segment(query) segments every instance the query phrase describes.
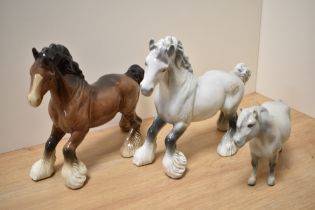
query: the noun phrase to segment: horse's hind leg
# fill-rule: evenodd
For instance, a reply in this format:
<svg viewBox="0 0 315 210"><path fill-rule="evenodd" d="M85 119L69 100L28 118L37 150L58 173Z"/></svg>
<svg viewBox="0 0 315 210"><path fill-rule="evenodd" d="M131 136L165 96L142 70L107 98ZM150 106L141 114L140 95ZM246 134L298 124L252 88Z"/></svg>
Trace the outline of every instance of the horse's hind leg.
<svg viewBox="0 0 315 210"><path fill-rule="evenodd" d="M229 128L222 138L220 143L217 148L217 153L222 156L230 156L234 155L237 151L238 150L232 139L234 134L236 130L237 114L237 108L241 100L242 96L243 95L239 94L235 96L228 96L225 102L224 106L221 110L222 113L223 111L224 116L228 122Z"/></svg>
<svg viewBox="0 0 315 210"><path fill-rule="evenodd" d="M229 127L229 120L227 119L222 111L220 111L220 113L219 117L217 121L217 127L219 131L227 131Z"/></svg>
<svg viewBox="0 0 315 210"><path fill-rule="evenodd" d="M88 131L76 131L72 133L70 138L63 148L64 160L64 164L62 170L62 175L65 179L65 185L72 189L77 189L82 187L86 179L87 169L83 162L82 162L77 158L76 153L76 149L80 143L81 143Z"/></svg>
<svg viewBox="0 0 315 210"><path fill-rule="evenodd" d="M142 121L140 117L137 116L135 112L131 114L122 113L122 117L120 123L121 130L126 129L126 131L130 131L126 139L120 149L121 156L124 157L132 157L134 154L136 149L137 149L141 146L142 142L142 138L140 132L140 126Z"/></svg>
<svg viewBox="0 0 315 210"><path fill-rule="evenodd" d="M123 132L128 132L130 130L131 126L131 125L130 121L126 118L124 114L122 114L119 124L120 127Z"/></svg>
<svg viewBox="0 0 315 210"><path fill-rule="evenodd" d="M159 117L156 117L149 129L148 129L146 138L145 139L144 143L141 147L136 150L133 159L133 163L138 166L141 166L149 164L153 162L155 157L156 145L156 138L159 131L165 126L166 122Z"/></svg>
<svg viewBox="0 0 315 210"><path fill-rule="evenodd" d="M53 174L54 170L54 164L56 159L55 154L55 149L57 145L61 139L65 134L64 132L57 128L53 125L50 137L48 139L45 145L45 148L43 158L39 160L33 164L31 169L30 176L34 181L36 181L50 177Z"/></svg>

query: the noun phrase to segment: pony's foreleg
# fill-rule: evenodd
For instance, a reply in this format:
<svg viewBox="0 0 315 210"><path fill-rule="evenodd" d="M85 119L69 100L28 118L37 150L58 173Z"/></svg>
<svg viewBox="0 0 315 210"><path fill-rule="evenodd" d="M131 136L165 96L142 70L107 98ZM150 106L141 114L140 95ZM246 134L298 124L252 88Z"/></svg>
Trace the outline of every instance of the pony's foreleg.
<svg viewBox="0 0 315 210"><path fill-rule="evenodd" d="M64 177L65 181L65 185L72 189L77 189L82 187L86 179L87 169L83 162L79 161L76 155L76 149L80 143L81 143L88 131L76 131L72 133L70 138L63 148L64 160L64 164L62 170L62 176Z"/></svg>
<svg viewBox="0 0 315 210"><path fill-rule="evenodd" d="M233 136L236 131L237 114L235 111L234 113L230 115L226 115L229 120L229 129L223 136L220 143L217 148L217 153L222 156L231 156L235 154L238 150L238 149L233 140Z"/></svg>
<svg viewBox="0 0 315 210"><path fill-rule="evenodd" d="M130 115L123 114L120 123L120 127L123 128L122 126L125 125L129 125L129 133L126 139L120 149L120 153L122 157L131 157L135 154L135 150L139 148L143 142L143 140L140 131L140 127L142 120L141 118L137 116L135 112Z"/></svg>
<svg viewBox="0 0 315 210"><path fill-rule="evenodd" d="M251 154L251 158L252 158L251 162L252 168L252 172L249 178L248 179L248 185L250 186L254 186L256 183L257 168L258 166L258 157L252 153Z"/></svg>
<svg viewBox="0 0 315 210"><path fill-rule="evenodd" d="M65 134L66 133L57 128L53 125L50 137L48 139L46 142L44 151L43 158L39 160L33 164L30 173L30 177L35 181L36 181L50 177L53 174L54 170L54 164L56 159L55 154L55 149L57 145L61 139Z"/></svg>
<svg viewBox="0 0 315 210"><path fill-rule="evenodd" d="M163 164L165 172L169 177L177 179L182 177L186 169L187 161L187 160L184 154L180 151L176 149L176 142L180 136L184 133L188 126L188 124L180 122L181 123L176 123L171 131L167 136L165 140L166 150L163 160Z"/></svg>
<svg viewBox="0 0 315 210"><path fill-rule="evenodd" d="M133 163L138 166L141 166L152 163L154 161L156 148L156 138L159 131L165 126L166 122L157 116L148 130L146 138L145 139L144 144L136 150L133 159Z"/></svg>

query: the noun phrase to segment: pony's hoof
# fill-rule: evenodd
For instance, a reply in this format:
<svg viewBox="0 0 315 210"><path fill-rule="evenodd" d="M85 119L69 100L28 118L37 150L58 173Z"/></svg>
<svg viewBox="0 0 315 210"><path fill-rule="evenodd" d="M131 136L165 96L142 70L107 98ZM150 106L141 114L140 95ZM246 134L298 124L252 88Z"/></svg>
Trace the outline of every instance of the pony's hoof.
<svg viewBox="0 0 315 210"><path fill-rule="evenodd" d="M185 156L182 152L176 150L173 154L168 154L166 153L163 159L163 164L165 172L167 175L168 176L175 179L181 178L184 174L185 170L186 170L187 160Z"/></svg>
<svg viewBox="0 0 315 210"><path fill-rule="evenodd" d="M222 138L221 142L220 143L217 148L217 152L220 156L224 156L225 157L235 155L238 150L237 146L235 144L232 139L229 130Z"/></svg>
<svg viewBox="0 0 315 210"><path fill-rule="evenodd" d="M143 142L142 137L139 131L135 130L136 129L131 129L129 133L127 138L123 144L120 149L120 153L122 157L128 158L134 156L136 149L137 149L141 146Z"/></svg>
<svg viewBox="0 0 315 210"><path fill-rule="evenodd" d="M274 186L275 184L275 177L273 176L268 176L267 180L267 184L270 186Z"/></svg>
<svg viewBox="0 0 315 210"><path fill-rule="evenodd" d="M79 161L71 164L67 163L65 163L62 169L62 175L65 179L65 185L70 188L73 189L77 189L81 188L84 184L86 180L87 169L83 162Z"/></svg>
<svg viewBox="0 0 315 210"><path fill-rule="evenodd" d="M30 176L34 181L38 181L49 177L52 176L52 175L54 171L54 164L56 159L55 155L52 155L50 159L41 159L36 162L33 164L30 172Z"/></svg>
<svg viewBox="0 0 315 210"><path fill-rule="evenodd" d="M155 158L156 145L155 141L154 143L151 143L145 142L143 145L136 150L133 159L133 163L137 166L141 166L149 164L153 162Z"/></svg>
<svg viewBox="0 0 315 210"><path fill-rule="evenodd" d="M252 176L251 175L248 179L248 182L247 182L249 186L255 186L256 184L256 177Z"/></svg>

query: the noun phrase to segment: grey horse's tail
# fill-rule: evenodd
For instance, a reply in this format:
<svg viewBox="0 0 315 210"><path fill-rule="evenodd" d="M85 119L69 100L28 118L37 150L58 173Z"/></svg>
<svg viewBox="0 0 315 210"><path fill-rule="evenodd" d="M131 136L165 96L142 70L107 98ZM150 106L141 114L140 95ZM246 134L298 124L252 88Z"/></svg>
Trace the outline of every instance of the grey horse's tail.
<svg viewBox="0 0 315 210"><path fill-rule="evenodd" d="M238 63L234 68L233 73L239 77L244 83L245 84L247 82L251 75L251 72L249 68L243 63Z"/></svg>
<svg viewBox="0 0 315 210"><path fill-rule="evenodd" d="M131 65L125 74L136 81L139 85L143 79L144 75L144 69L139 66L140 65L135 64L133 65Z"/></svg>

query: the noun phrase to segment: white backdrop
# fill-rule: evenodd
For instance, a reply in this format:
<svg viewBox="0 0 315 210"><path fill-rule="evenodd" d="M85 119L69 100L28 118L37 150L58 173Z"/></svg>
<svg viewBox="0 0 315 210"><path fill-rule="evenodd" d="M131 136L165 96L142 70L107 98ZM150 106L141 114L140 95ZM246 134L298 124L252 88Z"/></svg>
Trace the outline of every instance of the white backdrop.
<svg viewBox="0 0 315 210"><path fill-rule="evenodd" d="M263 0L263 8L260 45L258 77L257 82L257 92L261 93L274 99L282 99L292 107L315 118L315 50L315 0Z"/></svg>
<svg viewBox="0 0 315 210"><path fill-rule="evenodd" d="M0 129L1 133L0 152L4 152L45 142L50 132L51 123L47 110L47 104L50 96L47 94L41 106L36 109L29 106L26 99L30 81L29 70L33 60L30 48L35 47L39 50L53 42L63 44L67 46L74 58L79 64L88 82L93 82L103 74L112 73L124 73L130 65L136 63L143 66L145 57L148 52L148 42L151 37L158 39L167 35L173 35L182 41L186 52L190 59L196 75L200 75L208 69L220 69L231 70L237 62L246 62L253 72L252 77L246 87L246 93L255 92L255 84L258 55L261 7L261 0L200 0L196 1L186 0L168 0L150 1L144 0L124 1L120 0L94 1L73 0L63 1L27 0L0 0L0 84L1 108ZM153 117L155 110L152 99L141 96L138 108L138 114L143 118ZM105 126L117 125L117 118Z"/></svg>

